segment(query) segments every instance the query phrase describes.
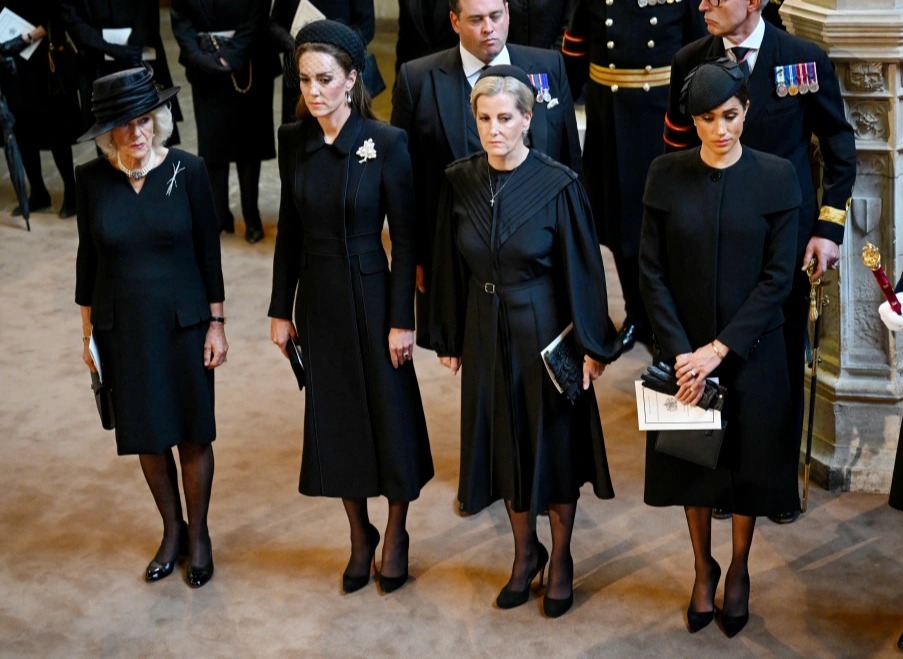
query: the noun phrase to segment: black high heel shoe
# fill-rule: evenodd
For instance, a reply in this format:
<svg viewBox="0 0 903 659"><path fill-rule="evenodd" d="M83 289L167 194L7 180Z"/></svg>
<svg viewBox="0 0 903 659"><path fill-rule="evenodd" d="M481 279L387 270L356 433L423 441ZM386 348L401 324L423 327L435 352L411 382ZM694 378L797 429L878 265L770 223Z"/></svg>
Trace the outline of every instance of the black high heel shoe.
<svg viewBox="0 0 903 659"><path fill-rule="evenodd" d="M748 603L749 599L750 587L749 576L745 576L746 590L746 612L740 615L725 615L722 609L720 617L721 626L723 631L728 638L731 638L738 634L746 625L749 619L749 608Z"/></svg>
<svg viewBox="0 0 903 659"><path fill-rule="evenodd" d="M546 617L553 618L557 618L562 616L572 607L574 599L573 594L573 584L571 593L568 597L560 599L551 598L547 594L543 599L543 611ZM570 568L571 578L571 582L573 582L573 561L572 557L568 556L568 564Z"/></svg>
<svg viewBox="0 0 903 659"><path fill-rule="evenodd" d="M189 565L186 572L186 580L188 585L193 588L199 588L205 585L212 578L214 571L214 565L212 557L206 566L196 567Z"/></svg>
<svg viewBox="0 0 903 659"><path fill-rule="evenodd" d="M715 611L714 602L714 597L721 574L721 569L718 563L714 559L710 559L712 568L709 574L709 584L712 595L712 611L696 611L692 609L692 605L688 606L686 614L688 631L692 634L697 632L709 625L714 618Z"/></svg>
<svg viewBox="0 0 903 659"><path fill-rule="evenodd" d="M537 559L536 564L529 577L525 587L521 590L514 590L510 588L510 580L500 592L496 600L496 605L501 609L511 609L522 605L528 601L531 584L538 574L540 578L539 585L541 588L544 580L544 573L549 557L548 551L541 543L537 542Z"/></svg>
<svg viewBox="0 0 903 659"><path fill-rule="evenodd" d="M342 576L342 585L344 593L351 593L361 589L369 583L371 573L371 569L375 569L375 553L379 542L380 536L378 531L372 524L368 524L366 532L367 536L367 543L370 554L367 563L368 568L366 574L362 575L349 575L347 567Z"/></svg>
<svg viewBox="0 0 903 659"><path fill-rule="evenodd" d="M170 575L173 571L178 558L186 555L188 551L187 523L183 521L180 526L179 547L177 554L172 560L165 562L160 562L155 559L148 564L145 574L145 581L148 583L154 583Z"/></svg>
<svg viewBox="0 0 903 659"><path fill-rule="evenodd" d="M408 568L409 536L408 532L404 531L403 541L405 556L406 557L404 570L401 575L394 577L388 577L377 571L377 580L380 588L385 595L396 590L405 584L409 577Z"/></svg>

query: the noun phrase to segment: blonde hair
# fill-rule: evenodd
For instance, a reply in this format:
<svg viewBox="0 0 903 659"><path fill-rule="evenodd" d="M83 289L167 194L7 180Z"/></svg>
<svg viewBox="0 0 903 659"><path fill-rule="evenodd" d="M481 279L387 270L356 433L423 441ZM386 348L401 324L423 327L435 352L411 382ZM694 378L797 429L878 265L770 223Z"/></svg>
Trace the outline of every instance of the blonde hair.
<svg viewBox="0 0 903 659"><path fill-rule="evenodd" d="M150 111L154 126L154 134L152 140L152 146L156 148L164 144L171 136L174 129L174 124L170 104L167 103ZM112 130L104 133L95 138L95 143L97 147L107 158L111 158L116 155L116 148L112 140Z"/></svg>
<svg viewBox="0 0 903 659"><path fill-rule="evenodd" d="M535 99L532 92L525 84L513 77L507 76L486 76L475 83L470 96L470 100L472 112L476 116L478 99L482 96L494 96L504 93L508 93L514 98L517 109L523 114L532 114Z"/></svg>

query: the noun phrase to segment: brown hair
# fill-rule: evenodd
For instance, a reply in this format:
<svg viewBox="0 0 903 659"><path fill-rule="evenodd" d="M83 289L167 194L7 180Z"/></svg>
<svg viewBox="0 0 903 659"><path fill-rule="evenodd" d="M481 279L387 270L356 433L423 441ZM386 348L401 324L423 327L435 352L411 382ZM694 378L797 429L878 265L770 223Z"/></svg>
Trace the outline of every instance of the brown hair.
<svg viewBox="0 0 903 659"><path fill-rule="evenodd" d="M295 52L295 66L299 66L300 57L307 52L317 52L331 55L336 61L347 77L353 69L351 57L343 50L330 44L312 42L299 44ZM363 117L370 119L376 119L371 103L371 97L363 85L361 72L357 71L356 79L350 92L353 106L357 108ZM303 119L309 115L309 111L304 100L303 94L299 93L295 114L298 119Z"/></svg>

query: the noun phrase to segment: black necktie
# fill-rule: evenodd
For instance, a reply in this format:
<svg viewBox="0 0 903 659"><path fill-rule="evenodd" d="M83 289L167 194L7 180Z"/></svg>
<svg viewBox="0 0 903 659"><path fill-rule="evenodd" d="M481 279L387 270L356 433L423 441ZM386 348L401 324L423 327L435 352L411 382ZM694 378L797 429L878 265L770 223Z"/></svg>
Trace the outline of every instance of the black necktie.
<svg viewBox="0 0 903 659"><path fill-rule="evenodd" d="M741 47L734 47L730 49L739 65L747 78L748 79L751 73L748 62L746 61L749 55L754 49Z"/></svg>

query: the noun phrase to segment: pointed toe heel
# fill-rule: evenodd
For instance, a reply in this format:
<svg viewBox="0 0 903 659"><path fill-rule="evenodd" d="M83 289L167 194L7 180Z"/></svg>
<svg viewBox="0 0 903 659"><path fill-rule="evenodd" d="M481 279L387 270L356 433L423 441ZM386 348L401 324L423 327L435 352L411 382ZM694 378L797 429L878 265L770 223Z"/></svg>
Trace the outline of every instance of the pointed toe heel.
<svg viewBox="0 0 903 659"><path fill-rule="evenodd" d="M713 607L711 611L697 611L692 609L692 606L688 606L686 613L687 626L689 633L693 634L701 630L710 624L713 620L715 616L714 598L721 575L721 569L719 564L713 559L710 560L712 566L709 578L709 586L712 596L712 605Z"/></svg>
<svg viewBox="0 0 903 659"><path fill-rule="evenodd" d="M574 600L573 593L567 597L562 599L555 599L547 596L543 598L543 612L546 617L551 618L559 618L571 609Z"/></svg>
<svg viewBox="0 0 903 659"><path fill-rule="evenodd" d="M207 565L200 567L196 567L189 565L186 574L186 580L189 586L196 589L200 588L210 581L214 572L214 564L212 558Z"/></svg>
<svg viewBox="0 0 903 659"><path fill-rule="evenodd" d="M349 594L362 589L369 583L370 579L371 573L375 568L375 555L376 549L379 543L380 535L377 529L370 523L367 529L367 544L369 552L369 558L367 564L367 570L366 574L360 575L349 574L347 567L342 576L342 588L345 594Z"/></svg>
<svg viewBox="0 0 903 659"><path fill-rule="evenodd" d="M740 616L729 616L722 614L720 618L722 630L728 638L732 638L738 634L746 625L749 619L749 614L747 613Z"/></svg>
<svg viewBox="0 0 903 659"><path fill-rule="evenodd" d="M537 543L537 562L527 581L526 587L521 590L514 590L510 588L510 582L502 589L497 597L496 602L497 607L501 609L511 609L522 605L528 601L531 584L538 574L540 578L538 586L542 586L544 578L544 573L549 557L548 551L541 543Z"/></svg>

